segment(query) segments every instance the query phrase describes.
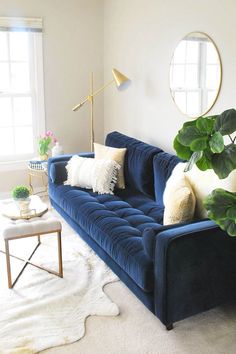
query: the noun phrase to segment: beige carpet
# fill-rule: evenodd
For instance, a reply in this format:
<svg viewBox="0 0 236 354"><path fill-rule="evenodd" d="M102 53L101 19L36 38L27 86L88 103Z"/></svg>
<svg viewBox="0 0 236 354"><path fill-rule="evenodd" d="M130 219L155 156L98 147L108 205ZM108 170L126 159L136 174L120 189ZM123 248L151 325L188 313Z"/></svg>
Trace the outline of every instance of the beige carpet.
<svg viewBox="0 0 236 354"><path fill-rule="evenodd" d="M105 291L114 302L118 304L120 311L120 315L114 318L94 317L87 318L86 327L86 336L74 344L43 351L43 354L236 354L236 306L225 306L190 318L176 323L174 329L168 332L163 326L158 319L153 316L121 282L110 284L105 287Z"/></svg>

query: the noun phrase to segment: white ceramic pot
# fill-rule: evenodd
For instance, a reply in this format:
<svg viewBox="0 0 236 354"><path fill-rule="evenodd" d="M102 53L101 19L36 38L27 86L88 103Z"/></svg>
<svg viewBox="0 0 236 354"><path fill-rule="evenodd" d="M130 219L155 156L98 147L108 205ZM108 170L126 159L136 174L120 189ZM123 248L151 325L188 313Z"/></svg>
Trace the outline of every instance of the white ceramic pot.
<svg viewBox="0 0 236 354"><path fill-rule="evenodd" d="M30 209L29 208L30 202L30 198L19 198L15 199L15 201L17 205L21 212L27 213Z"/></svg>
<svg viewBox="0 0 236 354"><path fill-rule="evenodd" d="M59 143L60 142L56 142L55 146L52 148L52 157L56 156L61 155L64 153L63 148Z"/></svg>

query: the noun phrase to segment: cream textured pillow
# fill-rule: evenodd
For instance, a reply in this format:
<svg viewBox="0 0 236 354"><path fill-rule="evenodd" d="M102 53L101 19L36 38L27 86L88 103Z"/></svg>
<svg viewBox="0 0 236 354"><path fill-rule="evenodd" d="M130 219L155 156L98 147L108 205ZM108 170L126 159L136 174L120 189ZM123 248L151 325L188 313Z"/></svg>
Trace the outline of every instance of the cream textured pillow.
<svg viewBox="0 0 236 354"><path fill-rule="evenodd" d="M195 209L196 199L191 187L187 180L185 175L182 169L174 169L170 177L167 182L163 197L164 204L165 206L163 224L166 225L178 223L188 222L193 220Z"/></svg>
<svg viewBox="0 0 236 354"><path fill-rule="evenodd" d="M73 156L69 161L66 167L68 176L67 180L63 183L67 185L75 186L87 189L93 189L93 192L97 192L100 194L113 194L114 187L117 181L117 177L120 167L115 161L111 160L104 160L102 159L98 160L91 158L86 158L78 156Z"/></svg>
<svg viewBox="0 0 236 354"><path fill-rule="evenodd" d="M127 149L125 148L116 148L103 145L96 143L94 143L95 160L96 159L109 159L113 160L119 164L121 168L120 169L118 173L117 186L119 188L123 189L125 188L124 169L124 162L125 154Z"/></svg>

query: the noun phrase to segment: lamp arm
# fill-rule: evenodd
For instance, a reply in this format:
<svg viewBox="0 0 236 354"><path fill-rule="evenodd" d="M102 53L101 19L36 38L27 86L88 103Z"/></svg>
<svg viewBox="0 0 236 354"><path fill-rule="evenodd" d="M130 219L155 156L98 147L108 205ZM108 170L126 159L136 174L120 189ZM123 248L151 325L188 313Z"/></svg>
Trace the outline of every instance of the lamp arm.
<svg viewBox="0 0 236 354"><path fill-rule="evenodd" d="M93 93L94 94L89 95L86 99L74 107L73 107L72 111L76 111L82 107L87 101L91 101L91 99L102 91L108 86L112 84L115 80L113 78L113 80L104 85Z"/></svg>
<svg viewBox="0 0 236 354"><path fill-rule="evenodd" d="M114 82L115 81L113 78L113 80L104 85L99 89L94 92L92 96L93 97L100 93L102 91L108 86Z"/></svg>
<svg viewBox="0 0 236 354"><path fill-rule="evenodd" d="M89 99L89 97L86 98L86 99L74 107L73 106L72 111L76 111L84 105L84 103L86 103Z"/></svg>

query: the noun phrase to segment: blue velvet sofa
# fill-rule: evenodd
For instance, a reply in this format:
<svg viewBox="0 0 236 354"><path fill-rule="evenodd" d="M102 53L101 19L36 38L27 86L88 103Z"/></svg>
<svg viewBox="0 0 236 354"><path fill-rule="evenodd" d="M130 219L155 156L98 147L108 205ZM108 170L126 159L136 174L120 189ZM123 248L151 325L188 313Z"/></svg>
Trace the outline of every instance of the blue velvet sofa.
<svg viewBox="0 0 236 354"><path fill-rule="evenodd" d="M236 300L236 238L231 238L218 228L213 221L207 220L196 221L191 223L166 226L162 226L163 212L163 193L166 182L176 164L180 161L176 156L166 153L159 148L144 143L117 132L112 132L106 136L106 145L114 147L126 147L125 170L126 190L116 189L114 195L100 195L90 191L62 184L67 178L65 166L71 155L64 155L49 159L48 165L49 177L49 194L52 205L76 231L108 265L128 287L162 322L170 330L173 323L226 302ZM93 158L92 153L79 154Z"/></svg>

